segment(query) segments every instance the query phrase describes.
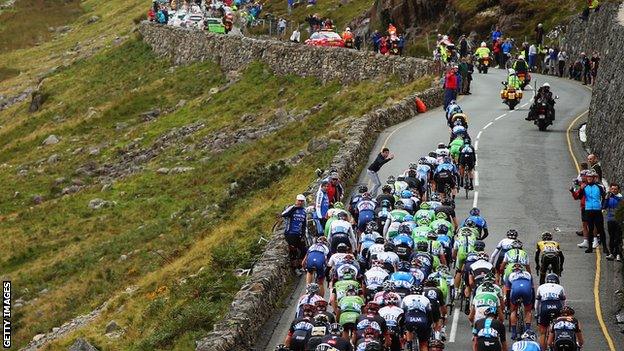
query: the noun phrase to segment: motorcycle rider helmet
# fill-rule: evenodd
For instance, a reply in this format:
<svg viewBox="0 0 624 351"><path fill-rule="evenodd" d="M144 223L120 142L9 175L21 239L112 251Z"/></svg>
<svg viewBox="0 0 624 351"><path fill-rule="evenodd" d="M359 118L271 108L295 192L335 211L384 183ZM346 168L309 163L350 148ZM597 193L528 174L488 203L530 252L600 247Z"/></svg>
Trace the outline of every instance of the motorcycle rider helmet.
<svg viewBox="0 0 624 351"><path fill-rule="evenodd" d="M507 238L516 240L518 236L518 232L514 229L509 229L506 234Z"/></svg>
<svg viewBox="0 0 624 351"><path fill-rule="evenodd" d="M395 252L395 248L396 249L394 244L390 242L388 242L384 244L384 252Z"/></svg>
<svg viewBox="0 0 624 351"><path fill-rule="evenodd" d="M413 216L408 214L409 215L405 215L403 219L404 222L410 222L414 221L414 217Z"/></svg>
<svg viewBox="0 0 624 351"><path fill-rule="evenodd" d="M343 326L338 323L332 323L329 327L329 333L332 335L341 335L343 332Z"/></svg>
<svg viewBox="0 0 624 351"><path fill-rule="evenodd" d="M536 341L537 338L535 332L529 329L530 330L525 331L521 336L521 340L532 341Z"/></svg>
<svg viewBox="0 0 624 351"><path fill-rule="evenodd" d="M428 249L428 243L424 241L418 241L416 245L417 251L422 252L426 252Z"/></svg>
<svg viewBox="0 0 624 351"><path fill-rule="evenodd" d="M413 194L412 193L411 191L407 190L403 190L401 193L401 198L407 199L411 198Z"/></svg>
<svg viewBox="0 0 624 351"><path fill-rule="evenodd" d="M558 284L560 283L559 277L557 274L553 273L548 273L545 279L546 284L547 283Z"/></svg>
<svg viewBox="0 0 624 351"><path fill-rule="evenodd" d="M523 243L519 240L515 240L511 243L511 247L514 249L522 249L523 245Z"/></svg>
<svg viewBox="0 0 624 351"><path fill-rule="evenodd" d="M309 283L306 287L306 293L309 294L318 294L320 290L320 288L318 284L316 283Z"/></svg>
<svg viewBox="0 0 624 351"><path fill-rule="evenodd" d="M444 224L440 224L442 225L439 225L437 230L438 234L447 235L449 230L448 226Z"/></svg>
<svg viewBox="0 0 624 351"><path fill-rule="evenodd" d="M479 240L475 242L474 247L475 247L475 251L480 252L480 253L485 250L485 247L486 245L484 241Z"/></svg>
<svg viewBox="0 0 624 351"><path fill-rule="evenodd" d="M487 47L487 46L486 42L481 42L480 46L483 47Z"/></svg>
<svg viewBox="0 0 624 351"><path fill-rule="evenodd" d="M575 311L571 306L567 305L561 308L560 315L565 316L573 316L575 313Z"/></svg>
<svg viewBox="0 0 624 351"><path fill-rule="evenodd" d="M336 251L340 253L346 253L348 249L348 248L347 244L343 243L339 243L336 248Z"/></svg>
<svg viewBox="0 0 624 351"><path fill-rule="evenodd" d="M554 238L553 237L551 233L546 231L541 234L541 237L543 241L550 241Z"/></svg>
<svg viewBox="0 0 624 351"><path fill-rule="evenodd" d="M360 185L358 189L359 194L360 193L364 193L368 191L368 187L365 185Z"/></svg>
<svg viewBox="0 0 624 351"><path fill-rule="evenodd" d="M511 75L515 75L516 73L516 71L512 68L511 67L508 71L508 74Z"/></svg>
<svg viewBox="0 0 624 351"><path fill-rule="evenodd" d="M429 239L436 240L438 236L436 235L438 234L433 231L429 231L427 234L427 238Z"/></svg>
<svg viewBox="0 0 624 351"><path fill-rule="evenodd" d="M480 216L480 212L479 208L475 207L473 207L469 212L470 216Z"/></svg>
<svg viewBox="0 0 624 351"><path fill-rule="evenodd" d="M464 223L465 227L472 228L476 228L477 226L475 222L471 218L467 218Z"/></svg>

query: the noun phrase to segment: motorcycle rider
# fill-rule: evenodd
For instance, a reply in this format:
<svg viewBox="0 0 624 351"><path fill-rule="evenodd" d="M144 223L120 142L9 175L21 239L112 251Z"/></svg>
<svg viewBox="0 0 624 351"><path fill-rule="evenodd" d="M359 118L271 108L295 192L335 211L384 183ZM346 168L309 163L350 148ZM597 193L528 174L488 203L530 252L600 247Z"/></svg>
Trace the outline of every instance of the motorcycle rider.
<svg viewBox="0 0 624 351"><path fill-rule="evenodd" d="M342 34L342 38L345 44L345 47L351 48L353 47L353 43L354 37L352 32L351 31L350 27L346 27L344 32Z"/></svg>
<svg viewBox="0 0 624 351"><path fill-rule="evenodd" d="M538 90L534 97L534 101L530 108L529 115L524 120L534 120L536 116L535 115L537 110L538 102L543 99L547 105L548 111L553 122L555 119L555 112L554 108L555 102L551 91L549 82L545 82Z"/></svg>
<svg viewBox="0 0 624 351"><path fill-rule="evenodd" d="M476 56L478 60L480 65L481 65L484 58L489 58L491 52L486 43L485 42L481 42L480 47L476 50L474 55Z"/></svg>
<svg viewBox="0 0 624 351"><path fill-rule="evenodd" d="M511 67L508 71L508 75L506 87L509 91L511 89L520 90L520 81L517 76L516 71L512 68Z"/></svg>
<svg viewBox="0 0 624 351"><path fill-rule="evenodd" d="M521 87L526 86L529 82L530 81L528 73L528 65L525 59L524 55L519 55L516 62L515 61L512 68L516 71L517 76L518 75L524 75L524 82L523 82Z"/></svg>

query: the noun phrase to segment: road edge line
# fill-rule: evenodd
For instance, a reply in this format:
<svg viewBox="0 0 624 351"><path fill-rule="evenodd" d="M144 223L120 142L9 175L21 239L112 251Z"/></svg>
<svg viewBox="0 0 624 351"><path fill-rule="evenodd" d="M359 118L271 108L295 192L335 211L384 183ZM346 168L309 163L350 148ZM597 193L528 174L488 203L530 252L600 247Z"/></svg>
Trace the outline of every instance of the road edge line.
<svg viewBox="0 0 624 351"><path fill-rule="evenodd" d="M596 272L594 282L593 291L595 299L594 300L595 313L603 334L607 342L610 351L616 351L613 340L610 335L603 318L600 300L600 292L601 262L601 254L600 248L596 248ZM572 145L570 137L570 132L575 123L583 116L587 114L590 110L586 110L571 121L566 132L566 137L568 145L568 149L577 171L580 172L580 169L578 161L572 149Z"/></svg>

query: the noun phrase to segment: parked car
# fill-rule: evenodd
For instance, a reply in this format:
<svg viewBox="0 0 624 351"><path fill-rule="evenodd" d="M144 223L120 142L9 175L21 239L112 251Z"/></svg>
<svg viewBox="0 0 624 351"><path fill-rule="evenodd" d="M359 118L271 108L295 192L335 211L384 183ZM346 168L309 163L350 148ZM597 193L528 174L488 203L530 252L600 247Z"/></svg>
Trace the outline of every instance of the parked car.
<svg viewBox="0 0 624 351"><path fill-rule="evenodd" d="M306 45L315 46L345 47L344 41L338 33L331 31L320 31L312 34L305 42Z"/></svg>

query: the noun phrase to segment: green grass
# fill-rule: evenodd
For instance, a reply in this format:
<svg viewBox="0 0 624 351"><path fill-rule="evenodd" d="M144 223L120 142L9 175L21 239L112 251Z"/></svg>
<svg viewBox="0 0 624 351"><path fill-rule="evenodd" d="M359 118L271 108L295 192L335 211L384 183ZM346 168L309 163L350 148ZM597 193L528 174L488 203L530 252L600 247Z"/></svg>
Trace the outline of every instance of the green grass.
<svg viewBox="0 0 624 351"><path fill-rule="evenodd" d="M14 345L22 346L36 334L46 332L78 315L88 312L132 285L139 286L135 297L119 296L102 318L81 332L103 349L191 349L195 340L206 333L227 309L232 297L244 281L234 275L235 268L249 268L262 248L257 238L269 235L277 211L314 178L314 169L328 165L338 145L308 157L295 167L270 167L306 148L309 139L325 135L347 116L357 116L431 85L429 77L406 85L393 78L344 86L337 82L322 84L314 78L276 77L262 64L253 64L241 72L240 80L214 96L209 91L227 82L219 67L209 61L175 68L153 54L148 46L135 38L126 43L77 62L48 76L39 89L48 96L39 112L29 113L27 101L0 112L0 184L8 185L0 194L0 229L4 237L1 249L9 254L0 257L0 270L15 283L15 296L31 302L15 311ZM143 164L144 170L114 181L105 192L97 175L87 176L75 171L84 164L106 165L120 162L122 153L133 146L148 148L161 136L175 128L199 122L206 126L162 151L157 157ZM288 124L264 138L235 145L219 154L197 147L202 139L217 131L230 131L272 120L278 108L294 115L326 101L326 106L301 122ZM114 342L103 336L102 327L112 318L128 328L123 338ZM162 167L191 166L194 171L176 175L158 175L155 170ZM115 206L95 211L86 206L94 197L116 202ZM139 118L140 113L156 108L172 110L147 123ZM74 195L61 196L61 190L73 181L80 181L86 188ZM62 138L58 145L41 147L41 141L51 133ZM234 179L247 190L229 196L226 190ZM49 349L66 348L73 336L49 345ZM181 287L178 279L197 273L202 266L204 270ZM45 203L33 207L32 197L42 194ZM256 119L242 124L240 117L252 113ZM92 156L86 151L97 146L102 152ZM61 159L55 163L45 161L55 153ZM180 100L187 100L183 107L175 108ZM213 212L215 203L222 207Z"/></svg>

